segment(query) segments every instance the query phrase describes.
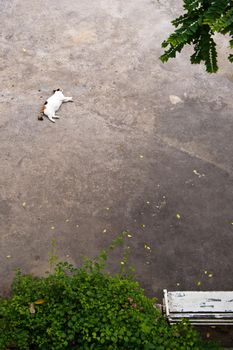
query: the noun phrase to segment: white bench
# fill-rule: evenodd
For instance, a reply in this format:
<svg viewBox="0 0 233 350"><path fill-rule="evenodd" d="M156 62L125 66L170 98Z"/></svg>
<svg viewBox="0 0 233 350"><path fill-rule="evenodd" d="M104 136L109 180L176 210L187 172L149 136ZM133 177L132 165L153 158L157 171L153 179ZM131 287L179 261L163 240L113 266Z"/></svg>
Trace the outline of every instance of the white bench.
<svg viewBox="0 0 233 350"><path fill-rule="evenodd" d="M183 319L188 319L192 325L233 325L233 291L191 291L169 292L165 289L164 292L163 307L169 322L171 324L179 322Z"/></svg>

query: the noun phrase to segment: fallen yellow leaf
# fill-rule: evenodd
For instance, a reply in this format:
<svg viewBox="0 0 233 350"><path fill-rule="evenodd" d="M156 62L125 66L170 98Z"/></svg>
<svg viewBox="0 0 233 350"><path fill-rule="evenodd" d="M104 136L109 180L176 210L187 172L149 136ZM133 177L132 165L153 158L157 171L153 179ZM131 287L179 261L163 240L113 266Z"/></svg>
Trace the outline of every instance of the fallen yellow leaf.
<svg viewBox="0 0 233 350"><path fill-rule="evenodd" d="M46 302L42 299L39 299L35 301L34 304L39 305L43 304Z"/></svg>

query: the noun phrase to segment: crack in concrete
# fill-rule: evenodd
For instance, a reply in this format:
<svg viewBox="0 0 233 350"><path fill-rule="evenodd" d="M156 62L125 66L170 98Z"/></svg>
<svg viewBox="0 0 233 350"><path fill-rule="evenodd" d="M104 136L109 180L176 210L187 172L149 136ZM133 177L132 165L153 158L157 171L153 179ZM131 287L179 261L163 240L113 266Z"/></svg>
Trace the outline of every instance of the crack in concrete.
<svg viewBox="0 0 233 350"><path fill-rule="evenodd" d="M156 139L160 142L166 145L184 153L192 157L194 157L206 163L210 164L226 173L231 177L233 177L231 168L225 167L227 166L216 162L215 160L211 159L211 155L209 154L204 155L203 153L201 154L196 151L191 150L186 147L184 147L184 145L178 141L167 137L164 137L156 136Z"/></svg>

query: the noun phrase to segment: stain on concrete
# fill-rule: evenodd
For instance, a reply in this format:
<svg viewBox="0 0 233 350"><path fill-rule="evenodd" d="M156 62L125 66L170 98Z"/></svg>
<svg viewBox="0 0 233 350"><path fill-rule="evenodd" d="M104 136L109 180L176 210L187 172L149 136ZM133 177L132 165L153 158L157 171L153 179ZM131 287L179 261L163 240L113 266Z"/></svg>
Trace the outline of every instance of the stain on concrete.
<svg viewBox="0 0 233 350"><path fill-rule="evenodd" d="M8 200L4 200L0 198L0 215L2 220L7 218L7 216L9 216L11 208L11 206Z"/></svg>

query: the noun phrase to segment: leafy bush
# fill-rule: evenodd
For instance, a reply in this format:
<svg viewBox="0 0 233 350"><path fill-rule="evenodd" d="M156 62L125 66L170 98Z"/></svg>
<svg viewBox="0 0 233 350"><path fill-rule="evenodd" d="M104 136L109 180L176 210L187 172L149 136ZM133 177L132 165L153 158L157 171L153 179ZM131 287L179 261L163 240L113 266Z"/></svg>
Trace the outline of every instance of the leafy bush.
<svg viewBox="0 0 233 350"><path fill-rule="evenodd" d="M194 53L191 57L191 63L198 64L203 61L205 63L207 72L213 73L218 70L216 44L213 38L214 33L229 34L230 36L230 48L233 48L233 4L231 0L184 0L184 14L172 21L172 23L177 29L162 43L162 47L166 49L165 53L160 57L163 62L167 61L171 58L176 57L176 53L181 51L185 45L192 44L194 48ZM230 54L228 58L230 62L233 62L233 54Z"/></svg>
<svg viewBox="0 0 233 350"><path fill-rule="evenodd" d="M85 261L82 267L78 269L67 263L58 263L53 272L42 278L22 275L19 271L16 275L12 289L12 296L8 299L0 299L0 350L12 348L21 349L66 350L64 349L101 350L107 349L111 350L124 349L140 350L144 349L169 350L207 349L209 345L202 343L198 334L185 322L170 327L158 309L154 307L154 299L147 298L137 282L130 277L126 278L120 274L112 276L103 270L106 257L106 252L102 252L95 261Z"/></svg>

